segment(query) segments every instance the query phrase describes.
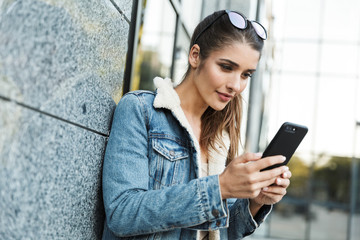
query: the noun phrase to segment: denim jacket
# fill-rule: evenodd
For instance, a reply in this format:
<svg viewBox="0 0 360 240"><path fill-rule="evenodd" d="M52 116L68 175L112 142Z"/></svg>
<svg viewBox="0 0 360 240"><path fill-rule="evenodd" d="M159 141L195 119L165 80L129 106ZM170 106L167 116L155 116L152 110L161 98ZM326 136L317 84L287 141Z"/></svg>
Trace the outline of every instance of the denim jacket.
<svg viewBox="0 0 360 240"><path fill-rule="evenodd" d="M254 219L249 211L249 199L232 199L222 200L219 183L219 175L224 169L228 150L230 142L228 134L224 132L222 137L226 146L216 145L217 150L209 149L209 176L200 178L200 147L180 105L180 100L169 79L154 78L157 92L143 91L137 91L129 93L123 96L115 111L110 135L106 150L103 167L103 195L106 217L104 226L103 239L174 239L194 240L199 238L198 230L205 230L210 231L210 239L240 239L252 233L264 219L271 209L271 205L262 207Z"/></svg>

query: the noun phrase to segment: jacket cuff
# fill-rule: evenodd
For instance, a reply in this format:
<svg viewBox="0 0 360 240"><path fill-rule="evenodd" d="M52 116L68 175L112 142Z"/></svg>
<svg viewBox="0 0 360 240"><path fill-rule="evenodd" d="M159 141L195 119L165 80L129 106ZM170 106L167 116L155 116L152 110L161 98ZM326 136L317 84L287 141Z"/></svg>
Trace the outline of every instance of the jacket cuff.
<svg viewBox="0 0 360 240"><path fill-rule="evenodd" d="M272 209L272 205L264 205L259 211L255 217L252 216L250 210L250 203L249 199L237 199L231 208L231 214L229 222L230 228L229 234L231 237L231 239L237 239L242 238L249 235L253 233L265 219Z"/></svg>
<svg viewBox="0 0 360 240"><path fill-rule="evenodd" d="M264 222L264 221L270 213L272 209L273 205L263 205L259 210L255 216L251 218L255 224L257 228L260 224ZM251 200L247 199L248 203L248 212L250 216L252 216L250 210L250 201Z"/></svg>
<svg viewBox="0 0 360 240"><path fill-rule="evenodd" d="M219 180L219 175L206 176L208 177L199 178L199 190L202 210L205 215L207 221L204 223L190 228L192 229L201 230L217 230L221 228L225 228L228 227L228 209L227 205L226 200L222 200L220 191Z"/></svg>

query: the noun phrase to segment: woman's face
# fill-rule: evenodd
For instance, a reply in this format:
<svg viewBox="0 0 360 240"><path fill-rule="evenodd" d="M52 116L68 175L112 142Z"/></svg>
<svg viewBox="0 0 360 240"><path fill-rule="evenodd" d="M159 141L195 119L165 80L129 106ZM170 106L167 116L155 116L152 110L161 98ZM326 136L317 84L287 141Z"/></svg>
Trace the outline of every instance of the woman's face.
<svg viewBox="0 0 360 240"><path fill-rule="evenodd" d="M227 46L220 50L212 52L206 60L201 63L201 67L195 69L195 85L204 102L215 110L220 111L231 101L233 97L241 93L246 87L250 77L255 71L260 57L260 53L252 48L247 43L234 43L233 45Z"/></svg>

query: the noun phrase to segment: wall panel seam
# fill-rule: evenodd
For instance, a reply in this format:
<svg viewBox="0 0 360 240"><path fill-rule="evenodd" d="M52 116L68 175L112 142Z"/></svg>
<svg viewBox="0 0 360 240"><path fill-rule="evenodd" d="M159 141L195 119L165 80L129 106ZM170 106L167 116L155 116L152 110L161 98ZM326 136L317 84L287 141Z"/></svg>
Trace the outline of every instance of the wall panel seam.
<svg viewBox="0 0 360 240"><path fill-rule="evenodd" d="M57 116L40 110L25 104L0 95L0 100L1 100L13 103L17 105L25 108L32 111L42 114L47 116L61 121L72 125L83 129L89 131L107 138L109 137L109 133L103 133L98 131L82 125L65 119Z"/></svg>

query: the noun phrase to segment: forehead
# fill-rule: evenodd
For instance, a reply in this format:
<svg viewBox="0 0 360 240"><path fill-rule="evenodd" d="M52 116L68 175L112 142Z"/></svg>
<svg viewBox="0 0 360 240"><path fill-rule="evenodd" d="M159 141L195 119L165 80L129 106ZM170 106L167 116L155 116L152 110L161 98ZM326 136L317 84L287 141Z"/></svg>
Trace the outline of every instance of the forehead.
<svg viewBox="0 0 360 240"><path fill-rule="evenodd" d="M222 48L218 50L212 52L208 57L214 59L212 60L221 59L227 59L232 61L236 63L241 66L251 69L255 69L257 65L260 58L260 52L254 49L249 45L245 43L241 43L237 42L230 45L225 46Z"/></svg>

